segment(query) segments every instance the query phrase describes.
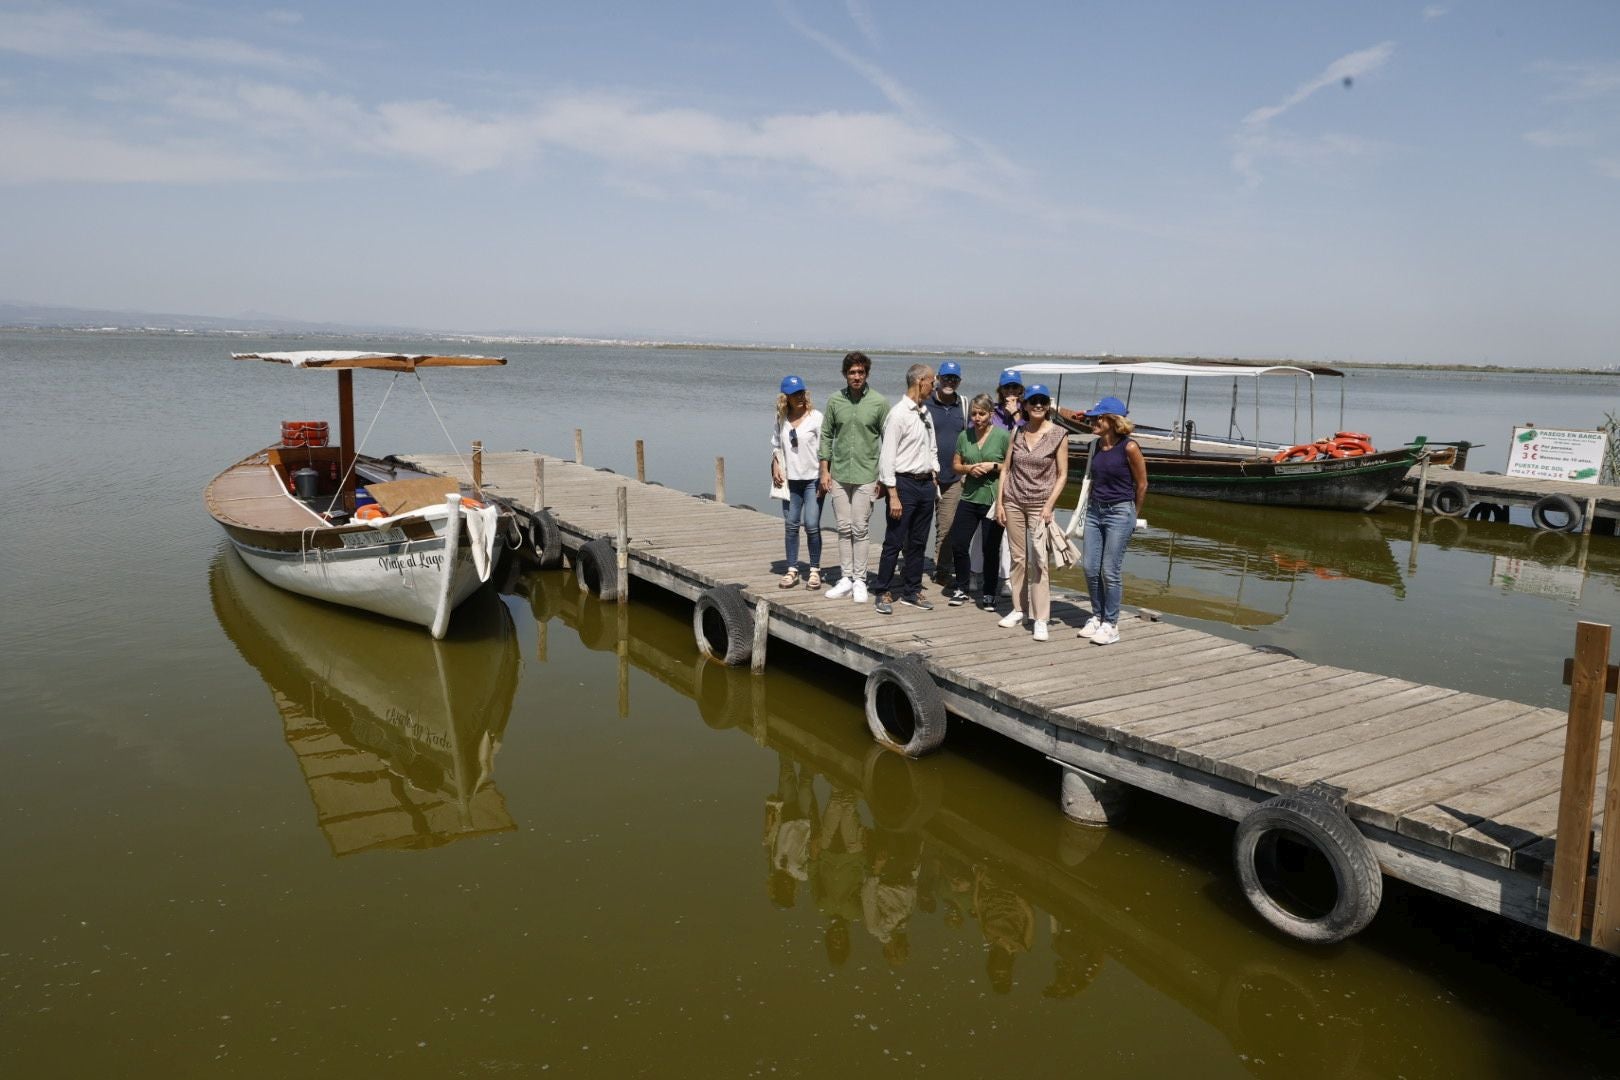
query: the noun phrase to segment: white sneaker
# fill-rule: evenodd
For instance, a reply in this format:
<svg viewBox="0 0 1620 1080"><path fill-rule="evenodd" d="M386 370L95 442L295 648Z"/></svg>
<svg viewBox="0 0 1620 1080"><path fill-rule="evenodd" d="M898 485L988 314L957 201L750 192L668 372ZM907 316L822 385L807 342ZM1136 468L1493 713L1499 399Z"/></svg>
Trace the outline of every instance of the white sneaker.
<svg viewBox="0 0 1620 1080"><path fill-rule="evenodd" d="M1048 640L1048 631L1046 621L1040 620L1035 620L1033 628L1033 640L1043 642Z"/></svg>
<svg viewBox="0 0 1620 1080"><path fill-rule="evenodd" d="M853 586L853 602L857 604L864 604L868 602L869 598L868 589L864 582L856 581Z"/></svg>
<svg viewBox="0 0 1620 1080"><path fill-rule="evenodd" d="M1106 645L1116 643L1121 639L1116 624L1102 623L1091 638L1092 643L1098 645Z"/></svg>
<svg viewBox="0 0 1620 1080"><path fill-rule="evenodd" d="M851 594L855 584L850 577L844 577L824 593L825 598L840 599Z"/></svg>
<svg viewBox="0 0 1620 1080"><path fill-rule="evenodd" d="M1101 619L1093 615L1078 632L1078 636L1084 638L1092 638L1097 632L1102 625Z"/></svg>
<svg viewBox="0 0 1620 1080"><path fill-rule="evenodd" d="M1024 618L1024 613L1020 610L1015 609L998 621L998 626L1005 628L1011 628L1020 626Z"/></svg>

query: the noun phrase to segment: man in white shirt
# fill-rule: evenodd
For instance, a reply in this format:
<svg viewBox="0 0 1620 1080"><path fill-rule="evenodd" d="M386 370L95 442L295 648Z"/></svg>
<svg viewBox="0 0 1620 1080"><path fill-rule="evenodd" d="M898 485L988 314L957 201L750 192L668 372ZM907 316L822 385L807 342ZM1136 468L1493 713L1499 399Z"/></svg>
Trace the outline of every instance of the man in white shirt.
<svg viewBox="0 0 1620 1080"><path fill-rule="evenodd" d="M888 525L883 544L875 590L877 596L875 608L879 614L893 614L895 601L926 611L933 605L921 595L924 552L930 531L937 495L938 451L930 414L923 402L933 391L935 380L931 367L916 363L906 370L906 395L890 409L885 421L879 460L879 479L888 495ZM903 552L904 561L897 588L894 574Z"/></svg>

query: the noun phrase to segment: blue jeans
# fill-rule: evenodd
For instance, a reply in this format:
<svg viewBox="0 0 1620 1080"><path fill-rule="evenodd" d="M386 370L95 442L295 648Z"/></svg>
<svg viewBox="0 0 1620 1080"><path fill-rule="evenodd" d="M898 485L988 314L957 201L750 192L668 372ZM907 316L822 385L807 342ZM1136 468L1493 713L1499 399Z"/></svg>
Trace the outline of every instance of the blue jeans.
<svg viewBox="0 0 1620 1080"><path fill-rule="evenodd" d="M802 523L807 535L810 566L819 568L822 545L820 518L824 497L816 489L816 479L788 480L789 498L782 503L785 526L785 552L788 569L797 568L799 552L799 530Z"/></svg>
<svg viewBox="0 0 1620 1080"><path fill-rule="evenodd" d="M1084 524L1082 565L1093 614L1103 622L1117 625L1122 597L1122 566L1126 545L1134 529L1137 516L1134 499L1107 504L1088 503Z"/></svg>

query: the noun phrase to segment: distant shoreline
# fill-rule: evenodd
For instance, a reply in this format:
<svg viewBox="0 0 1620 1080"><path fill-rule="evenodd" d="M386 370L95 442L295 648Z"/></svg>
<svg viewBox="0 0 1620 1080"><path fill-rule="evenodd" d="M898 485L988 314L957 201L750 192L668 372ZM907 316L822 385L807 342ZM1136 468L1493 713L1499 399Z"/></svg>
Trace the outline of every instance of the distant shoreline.
<svg viewBox="0 0 1620 1080"><path fill-rule="evenodd" d="M578 337L414 332L408 333L291 331L271 329L193 329L172 327L0 325L0 333L27 332L242 337L272 337L330 342L335 339L352 342L455 341L467 343L620 348L839 355L846 350L838 346L633 339L607 339ZM1250 358L1179 356L1147 356L971 348L869 347L867 352L890 356L997 358L1018 361L1148 361L1194 363L1232 363L1317 365L1348 370L1377 370L1469 374L1522 374L1620 378L1620 365L1611 368L1539 367L1516 365L1362 361L1329 362L1294 358Z"/></svg>

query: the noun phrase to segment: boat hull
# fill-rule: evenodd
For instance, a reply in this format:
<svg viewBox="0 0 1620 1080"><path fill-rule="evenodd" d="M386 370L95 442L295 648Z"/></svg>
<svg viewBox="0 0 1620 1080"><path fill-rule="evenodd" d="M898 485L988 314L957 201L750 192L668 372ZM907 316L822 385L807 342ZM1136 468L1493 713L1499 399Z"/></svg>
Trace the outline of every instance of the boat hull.
<svg viewBox="0 0 1620 1080"><path fill-rule="evenodd" d="M430 628L438 611L446 544L441 530L430 539L332 549L317 548L303 552L268 550L231 535L231 541L247 566L268 583L299 595L351 607ZM451 610L467 599L482 583L466 544L460 544L454 560L450 597Z"/></svg>
<svg viewBox="0 0 1620 1080"><path fill-rule="evenodd" d="M1277 463L1267 460L1144 455L1150 492L1158 494L1260 505L1365 511L1374 510L1398 487L1421 453L1412 447L1395 451L1347 458ZM1089 446L1071 446L1071 474L1076 475L1085 467Z"/></svg>

